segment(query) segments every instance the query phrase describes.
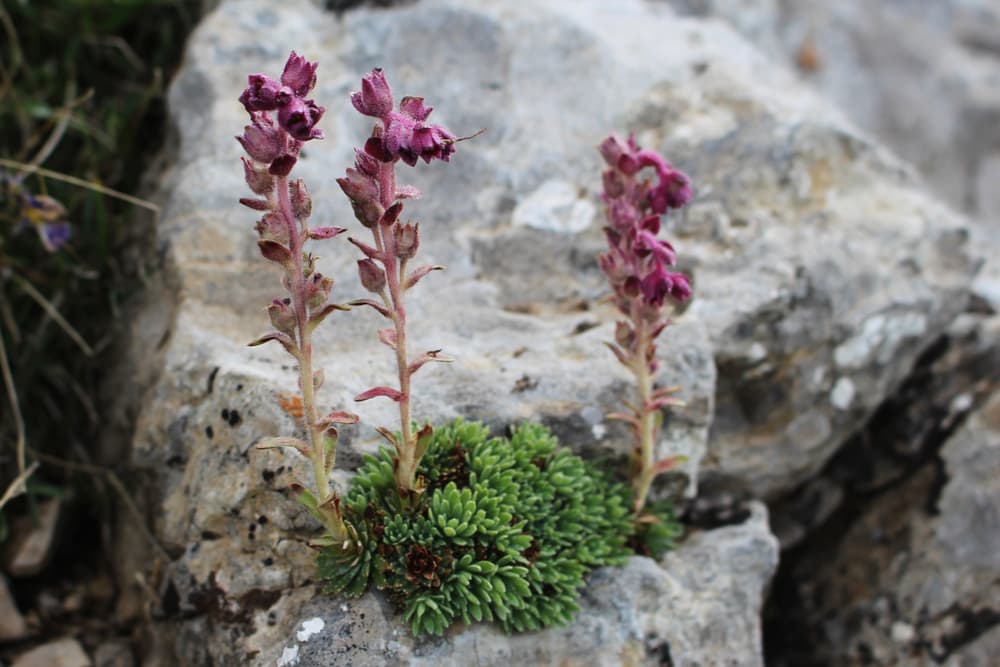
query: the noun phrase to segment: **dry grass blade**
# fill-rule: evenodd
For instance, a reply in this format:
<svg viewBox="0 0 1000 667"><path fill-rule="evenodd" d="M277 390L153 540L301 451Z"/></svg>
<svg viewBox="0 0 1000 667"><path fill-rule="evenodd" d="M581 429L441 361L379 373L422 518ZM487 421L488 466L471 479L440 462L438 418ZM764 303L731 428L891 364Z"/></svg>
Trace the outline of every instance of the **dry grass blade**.
<svg viewBox="0 0 1000 667"><path fill-rule="evenodd" d="M75 83L71 80L66 83L64 94L64 106L53 114L59 119L49 137L30 162L30 166L36 166L45 162L61 141L72 119L73 108L84 102L92 96L92 90L75 100L72 99L75 93Z"/></svg>
<svg viewBox="0 0 1000 667"><path fill-rule="evenodd" d="M16 454L19 474L15 482L25 476L25 453L26 443L25 426L17 397L17 393L6 350L1 329L0 332L0 371L3 377L5 387L8 394L16 429ZM16 490L17 486L11 485Z"/></svg>
<svg viewBox="0 0 1000 667"><path fill-rule="evenodd" d="M147 209L159 215L160 207L153 203L89 181L18 161L0 158L0 165L12 169L26 175L36 173L45 177L79 186L126 202Z"/></svg>
<svg viewBox="0 0 1000 667"><path fill-rule="evenodd" d="M10 16L0 3L0 21L6 33L10 47L10 51L11 63L9 71L0 71L4 78L0 83L0 100L6 95L7 91L13 83L14 78L23 61L22 54L16 30Z"/></svg>
<svg viewBox="0 0 1000 667"><path fill-rule="evenodd" d="M30 297L44 309L49 316L77 345L86 356L90 357L94 354L93 349L59 312L31 283L20 276L12 273L11 277L21 288Z"/></svg>
<svg viewBox="0 0 1000 667"><path fill-rule="evenodd" d="M35 460L27 469L22 472L14 479L0 498L0 511L10 501L26 491L26 481L35 471L40 464Z"/></svg>

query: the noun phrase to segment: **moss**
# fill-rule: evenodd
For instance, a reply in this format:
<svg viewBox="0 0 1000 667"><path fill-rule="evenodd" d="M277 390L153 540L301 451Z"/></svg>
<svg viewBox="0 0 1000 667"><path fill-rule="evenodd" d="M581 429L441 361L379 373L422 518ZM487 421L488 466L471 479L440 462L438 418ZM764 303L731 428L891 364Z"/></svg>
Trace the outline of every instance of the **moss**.
<svg viewBox="0 0 1000 667"><path fill-rule="evenodd" d="M491 437L482 424L458 420L436 431L418 472L427 485L415 510L403 511L396 493L391 450L383 449L377 457L367 457L346 498L347 517L358 529L359 549L326 548L319 557L320 573L331 592L354 596L362 594L371 583L384 590L402 610L415 635L440 634L454 622L497 621L507 633L567 624L578 609L577 599L587 574L598 566L622 564L633 551L629 544L650 534L650 525L640 526L639 536L630 513L630 492L590 464L564 449L544 426L523 424L508 438ZM676 536L675 524L668 518L657 526L660 544L665 533Z"/></svg>

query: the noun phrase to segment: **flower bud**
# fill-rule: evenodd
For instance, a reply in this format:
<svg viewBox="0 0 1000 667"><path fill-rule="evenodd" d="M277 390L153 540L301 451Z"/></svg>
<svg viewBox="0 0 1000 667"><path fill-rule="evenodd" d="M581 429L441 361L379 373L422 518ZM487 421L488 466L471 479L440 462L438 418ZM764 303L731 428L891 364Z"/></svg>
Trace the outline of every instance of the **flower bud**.
<svg viewBox="0 0 1000 667"><path fill-rule="evenodd" d="M290 249L284 245L274 241L264 240L259 240L258 245L262 255L266 259L281 264L285 264L290 261L292 257Z"/></svg>
<svg viewBox="0 0 1000 667"><path fill-rule="evenodd" d="M353 201L374 199L378 199L379 195L379 191L377 181L372 177L352 168L346 169L346 176L336 179L342 190L348 198Z"/></svg>
<svg viewBox="0 0 1000 667"><path fill-rule="evenodd" d="M618 136L613 134L602 141L599 146L599 150L606 163L613 168L617 168L618 162L621 156L629 152L629 148Z"/></svg>
<svg viewBox="0 0 1000 667"><path fill-rule="evenodd" d="M394 232L396 256L401 259L408 259L413 257L416 253L419 247L419 223L415 224L397 225L393 231Z"/></svg>
<svg viewBox="0 0 1000 667"><path fill-rule="evenodd" d="M366 140L364 147L364 152L376 160L382 162L392 162L396 157L390 154L386 149L381 132L375 132L373 136Z"/></svg>
<svg viewBox="0 0 1000 667"><path fill-rule="evenodd" d="M390 87L381 68L376 68L362 79L362 90L352 94L351 101L355 108L364 115L382 118L392 111L394 103Z"/></svg>
<svg viewBox="0 0 1000 667"><path fill-rule="evenodd" d="M274 180L267 170L262 168L257 167L254 163L244 157L240 157L243 163L246 183L255 194L262 195L266 195L273 191L274 184Z"/></svg>
<svg viewBox="0 0 1000 667"><path fill-rule="evenodd" d="M275 213L271 213L266 215L256 224L255 229L258 233L261 241L273 241L285 246L289 245L290 241L288 225L280 214Z"/></svg>
<svg viewBox="0 0 1000 667"><path fill-rule="evenodd" d="M388 227L392 226L398 218L403 208L403 204L400 202L396 202L387 209L385 211L380 218L379 224Z"/></svg>
<svg viewBox="0 0 1000 667"><path fill-rule="evenodd" d="M291 336L295 330L296 324L296 317L289 298L276 299L266 308L272 324L277 330Z"/></svg>
<svg viewBox="0 0 1000 667"><path fill-rule="evenodd" d="M377 182L372 178L354 169L348 168L346 177L337 179L338 184L350 200L357 219L365 226L370 228L377 224L384 211L378 200L379 195Z"/></svg>
<svg viewBox="0 0 1000 667"><path fill-rule="evenodd" d="M357 260L360 280L363 286L368 290L374 293L379 293L384 289L386 282L386 277L384 271L375 262L370 259Z"/></svg>
<svg viewBox="0 0 1000 667"><path fill-rule="evenodd" d="M625 180L620 171L611 169L602 172L603 196L605 200L617 198L625 194Z"/></svg>
<svg viewBox="0 0 1000 667"><path fill-rule="evenodd" d="M356 156L356 160L355 164L358 171L367 176L374 177L378 175L380 167L380 162L377 158L363 150L355 149Z"/></svg>
<svg viewBox="0 0 1000 667"><path fill-rule="evenodd" d="M616 323L615 334L615 342L621 347L626 350L631 350L635 340L635 334L630 325L623 321L619 321Z"/></svg>
<svg viewBox="0 0 1000 667"><path fill-rule="evenodd" d="M283 135L266 113L255 114L251 125L245 126L243 135L236 137L250 157L256 161L267 164L276 159L283 151L285 147Z"/></svg>
<svg viewBox="0 0 1000 667"><path fill-rule="evenodd" d="M637 276L631 275L624 280L622 287L622 291L627 297L634 298L638 296L640 292L641 283Z"/></svg>
<svg viewBox="0 0 1000 667"><path fill-rule="evenodd" d="M657 213L663 213L669 208L681 208L692 198L690 179L682 172L668 167L659 172L659 183L649 191L650 204L653 211Z"/></svg>
<svg viewBox="0 0 1000 667"><path fill-rule="evenodd" d="M248 86L238 98L248 112L267 111L276 109L279 105L278 97L281 86L279 82L264 74L250 74L248 78Z"/></svg>
<svg viewBox="0 0 1000 667"><path fill-rule="evenodd" d="M328 298L334 283L332 279L324 276L319 273L315 273L306 281L306 302L310 309L315 309L324 305Z"/></svg>
<svg viewBox="0 0 1000 667"><path fill-rule="evenodd" d="M316 84L316 70L319 64L315 62L311 63L301 56L292 51L285 65L281 78L281 84L290 88L296 96L303 97L309 93Z"/></svg>
<svg viewBox="0 0 1000 667"><path fill-rule="evenodd" d="M317 106L313 100L304 100L298 97L293 97L288 103L278 109L278 124L289 134L297 140L304 141L323 138L323 132L315 127L325 111L325 107Z"/></svg>
<svg viewBox="0 0 1000 667"><path fill-rule="evenodd" d="M297 161L297 159L294 155L286 154L278 157L271 163L268 169L268 173L280 177L287 176L291 171Z"/></svg>
<svg viewBox="0 0 1000 667"><path fill-rule="evenodd" d="M693 292L691 287L690 280L685 274L679 273L671 273L672 281L672 285L670 289L670 295L677 301L682 303L691 298Z"/></svg>
<svg viewBox="0 0 1000 667"><path fill-rule="evenodd" d="M290 201L293 213L298 220L305 220L311 215L312 207L312 203L304 182L300 179L296 179L289 184Z"/></svg>

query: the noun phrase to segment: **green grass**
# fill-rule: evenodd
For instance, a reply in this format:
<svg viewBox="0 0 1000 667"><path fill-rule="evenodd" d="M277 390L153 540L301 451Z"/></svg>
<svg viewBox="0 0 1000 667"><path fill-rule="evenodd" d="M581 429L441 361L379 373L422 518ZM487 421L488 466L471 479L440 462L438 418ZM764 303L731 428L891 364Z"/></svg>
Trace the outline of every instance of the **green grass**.
<svg viewBox="0 0 1000 667"><path fill-rule="evenodd" d="M137 196L143 171L161 146L165 128L164 89L179 62L183 45L201 10L200 0L103 1L89 0L0 0L0 158L8 175L20 173L14 163L38 165L50 175L25 175L22 186L35 195L48 194L66 206L73 237L65 248L52 254L45 250L34 233L16 233L20 217L18 199L0 185L0 328L24 424L28 463L41 460L34 484L52 483L71 490L83 480L68 472L92 462L104 408L97 394L111 341L124 324L117 319L123 305L141 289L140 268L124 261L122 249L133 243L136 225L150 226L152 212L106 193L110 189ZM8 389L0 383L0 489L6 488L18 471L15 453L18 436Z"/></svg>

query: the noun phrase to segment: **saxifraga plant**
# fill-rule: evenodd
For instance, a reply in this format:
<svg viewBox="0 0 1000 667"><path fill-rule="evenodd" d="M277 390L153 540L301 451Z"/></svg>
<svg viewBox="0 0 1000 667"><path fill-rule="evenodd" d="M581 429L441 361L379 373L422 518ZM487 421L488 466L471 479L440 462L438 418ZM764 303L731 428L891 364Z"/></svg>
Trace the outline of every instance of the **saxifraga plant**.
<svg viewBox="0 0 1000 667"><path fill-rule="evenodd" d="M661 216L671 209L679 209L690 200L692 192L689 178L654 151L641 149L631 135L626 142L613 134L601 143L600 151L609 168L603 174L603 198L608 225L604 228L609 249L599 257L599 262L610 283L613 303L625 318L617 322L614 342L606 343L617 358L636 378L637 400L624 402L629 412L613 413L609 417L625 421L632 429L635 440L630 474L634 495L633 507L637 521L647 526L647 545L654 554L668 545L674 533L672 516L656 516L666 510L661 506L643 514L654 477L674 467L683 457L671 456L656 460L656 446L662 426L664 407L683 403L670 395L678 391L676 387L654 388L654 378L659 367L655 341L670 322L667 316L675 304L688 300L692 294L689 280L685 274L669 270L676 262L676 252L669 242L658 237L661 226ZM655 182L639 177L646 167L655 171Z"/></svg>
<svg viewBox="0 0 1000 667"><path fill-rule="evenodd" d="M338 182L351 203L358 221L372 232L373 247L353 237L348 239L366 256L357 263L362 286L378 298L357 300L351 304L370 306L393 325L378 331L379 340L395 352L399 387L377 386L358 395L354 400L363 401L378 397L386 397L396 402L399 409L399 434L381 426L377 429L395 449L394 470L399 494L406 502L417 503L423 482L415 474L434 431L428 423L416 430L411 423L411 378L425 363L451 361L438 350L425 352L411 361L407 350L405 295L428 273L445 268L437 265L426 265L407 271L419 248L419 223L402 223L403 199L421 197L415 187L397 184L396 166L400 161L414 167L421 158L427 163L437 159L448 163L458 139L444 127L425 122L433 108L424 106L423 97L404 97L397 108L389 85L381 69L376 69L362 79L362 89L350 98L358 113L378 120L362 149L356 149L356 162Z"/></svg>
<svg viewBox="0 0 1000 667"><path fill-rule="evenodd" d="M296 497L325 527L324 537L312 543L319 548L319 574L330 592L358 596L374 583L400 607L414 634L441 634L454 622L497 621L507 633L567 624L578 609L577 598L585 577L594 567L623 563L640 524L630 510L631 491L563 448L544 426L523 424L508 438L491 437L483 425L459 420L436 430L410 421L411 376L429 361L446 361L436 350L408 359L404 294L438 265L406 270L419 245L418 224L400 222L403 199L419 196L415 188L396 185L396 164L449 159L458 140L442 126L426 124L430 111L421 98L404 97L397 110L382 70L374 70L351 98L356 110L379 121L340 184L361 223L372 232L374 246L350 238L366 257L357 262L361 284L379 298L351 301L351 305L369 305L393 324L377 333L380 341L396 352L399 389L380 385L359 394L356 401L386 396L400 405L400 432L378 428L391 446L365 459L344 502L328 482L337 446L336 424L357 423L358 416L339 410L319 419L314 394L323 382L323 372L312 369L312 331L330 313L348 308L328 301L333 282L314 270L315 258L303 249L306 240L332 238L346 231L338 227L309 227L311 203L302 180L288 180L303 143L323 136L315 126L325 110L304 97L314 88L316 66L292 52L279 82L263 74L252 75L240 99L252 118L239 140L250 158L244 160L246 182L258 198L240 199L243 204L264 214L257 227L262 255L281 266L288 297L274 300L267 309L275 330L251 344L278 341L299 363L302 416L308 440L284 437L266 439L258 447L292 447L313 463L315 492L296 484ZM662 545L674 537L673 523L660 521ZM649 347L644 368L656 371ZM608 208L616 207L607 191Z"/></svg>
<svg viewBox="0 0 1000 667"><path fill-rule="evenodd" d="M458 420L433 432L417 473L428 481L416 512L401 512L394 470L394 452L384 446L377 457L367 456L345 500L346 512L355 525L365 526L359 537L364 545L360 553L350 557L335 549L324 550L319 561L321 577L329 583L329 591L355 596L364 592L370 581L385 591L401 609L414 634L440 634L454 622L497 621L507 633L568 624L578 608L577 599L586 575L596 566L620 564L633 552L625 545L635 526L629 513L627 489L606 479L597 469L557 444L555 437L543 426L524 423L508 438L491 437L484 425Z"/></svg>
<svg viewBox="0 0 1000 667"><path fill-rule="evenodd" d="M310 227L307 222L313 208L303 180L288 180L304 142L324 137L322 131L315 127L326 109L305 98L315 85L317 63L311 63L292 51L279 81L263 74L252 74L240 99L252 120L238 139L249 157L243 159L245 180L257 198L241 198L240 203L264 214L256 226L259 247L264 258L279 265L283 271L282 284L289 296L275 299L266 309L275 330L249 344L256 345L277 340L298 363L303 424L309 440L290 437L267 438L257 448L286 447L296 449L313 464L314 492L297 483L293 489L298 499L324 526L326 533L318 545L335 543L346 548L354 543L355 529L343 521L340 496L329 484L329 474L335 462L338 435L335 424L356 424L358 416L344 411L334 411L320 418L314 395L324 382L324 372L312 368L312 332L330 313L350 308L328 301L333 281L315 270L315 257L304 249L305 241L333 238L347 230L339 227ZM269 113L276 113L276 121Z"/></svg>

